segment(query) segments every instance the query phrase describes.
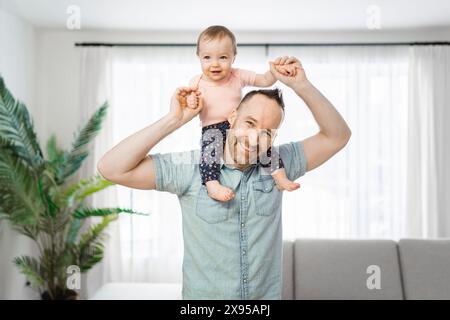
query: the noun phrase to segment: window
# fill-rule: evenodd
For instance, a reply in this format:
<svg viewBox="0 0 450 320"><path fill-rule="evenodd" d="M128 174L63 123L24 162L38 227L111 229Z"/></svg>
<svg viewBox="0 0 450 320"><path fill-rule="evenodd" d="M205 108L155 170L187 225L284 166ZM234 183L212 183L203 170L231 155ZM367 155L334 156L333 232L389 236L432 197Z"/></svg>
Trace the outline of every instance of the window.
<svg viewBox="0 0 450 320"><path fill-rule="evenodd" d="M406 136L408 68L407 49L386 47L354 48L325 47L311 48L280 47L270 48L267 57L265 48L240 48L234 66L264 73L268 68L268 60L279 55L293 55L300 58L310 80L333 104L348 123L353 134L349 144L334 157L319 168L309 172L299 180L302 188L291 193L285 192L283 203L283 233L285 238L315 237L320 238L386 238L397 239L403 236L405 222ZM137 130L154 122L168 112L171 95L177 86L187 85L189 79L202 71L192 48L134 48L126 50L118 49L114 54L112 73L113 80L114 136L115 143ZM182 247L181 212L175 196L170 194L135 190L119 187L120 205L151 213L151 217L125 216L120 217L121 240L124 248L123 256L130 259L130 265L137 259L141 260L133 266L143 268L152 263L160 265L153 277L164 282L165 268L175 265L181 265ZM287 115L274 144L279 144L303 139L317 132L318 127L306 105L290 90L277 82L276 86L283 88ZM163 140L151 153L188 150L199 148L200 134L200 122L196 119Z"/></svg>

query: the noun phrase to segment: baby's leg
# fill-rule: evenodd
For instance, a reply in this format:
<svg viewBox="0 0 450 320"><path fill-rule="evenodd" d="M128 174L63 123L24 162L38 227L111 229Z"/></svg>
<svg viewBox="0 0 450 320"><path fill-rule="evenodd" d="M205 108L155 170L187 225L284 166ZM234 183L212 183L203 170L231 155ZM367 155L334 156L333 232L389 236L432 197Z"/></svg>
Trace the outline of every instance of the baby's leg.
<svg viewBox="0 0 450 320"><path fill-rule="evenodd" d="M221 201L229 201L234 197L234 193L231 189L221 185L219 181L220 171L220 160L222 156L225 143L226 129L229 128L229 124L227 120L226 123L221 122L221 123L210 125L202 128L202 142L201 155L200 172L202 180L202 185L206 185L209 197Z"/></svg>
<svg viewBox="0 0 450 320"><path fill-rule="evenodd" d="M270 171L273 178L279 190L283 190L292 191L298 189L301 185L290 180L287 176L283 161L275 149L269 148L267 151L267 155L270 160L268 164L261 164L262 167L270 167Z"/></svg>

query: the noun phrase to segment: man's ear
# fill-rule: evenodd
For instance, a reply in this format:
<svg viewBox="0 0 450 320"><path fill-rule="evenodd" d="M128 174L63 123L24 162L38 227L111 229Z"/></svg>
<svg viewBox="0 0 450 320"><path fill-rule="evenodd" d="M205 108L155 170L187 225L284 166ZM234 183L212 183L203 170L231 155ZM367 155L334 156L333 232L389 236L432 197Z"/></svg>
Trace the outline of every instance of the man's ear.
<svg viewBox="0 0 450 320"><path fill-rule="evenodd" d="M272 130L273 137L272 135L272 143L274 141L277 136L278 132L278 131L276 128L273 132Z"/></svg>
<svg viewBox="0 0 450 320"><path fill-rule="evenodd" d="M228 122L230 123L230 127L233 126L233 125L236 120L237 114L237 110L235 107L230 114L228 118Z"/></svg>

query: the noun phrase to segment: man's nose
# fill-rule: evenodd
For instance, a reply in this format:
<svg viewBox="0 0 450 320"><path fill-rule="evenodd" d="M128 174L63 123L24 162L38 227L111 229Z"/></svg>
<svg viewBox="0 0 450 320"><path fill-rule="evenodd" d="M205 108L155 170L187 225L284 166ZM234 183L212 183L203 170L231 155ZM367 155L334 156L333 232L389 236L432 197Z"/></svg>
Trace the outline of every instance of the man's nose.
<svg viewBox="0 0 450 320"><path fill-rule="evenodd" d="M257 146L258 142L258 131L255 129L248 129L246 132L247 142L248 140L249 146L250 148L255 147Z"/></svg>

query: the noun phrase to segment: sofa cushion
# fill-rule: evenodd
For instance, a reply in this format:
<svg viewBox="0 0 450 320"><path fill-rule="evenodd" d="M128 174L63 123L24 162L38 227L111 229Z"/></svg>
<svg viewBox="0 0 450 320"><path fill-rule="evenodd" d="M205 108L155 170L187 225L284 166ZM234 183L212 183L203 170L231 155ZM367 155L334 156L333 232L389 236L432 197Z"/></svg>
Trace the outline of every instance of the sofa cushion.
<svg viewBox="0 0 450 320"><path fill-rule="evenodd" d="M294 279L293 275L294 267L294 251L293 253L294 242L290 240L283 240L283 252L282 250L283 257L283 264L282 283L283 287L282 294L282 300L294 300Z"/></svg>
<svg viewBox="0 0 450 320"><path fill-rule="evenodd" d="M400 262L404 285L405 299L450 299L450 239L400 239L399 244Z"/></svg>
<svg viewBox="0 0 450 320"><path fill-rule="evenodd" d="M398 256L397 243L390 240L352 240L320 239L296 239L294 247L294 287L295 299L403 299L403 295ZM380 288L370 288L374 278L378 274Z"/></svg>

